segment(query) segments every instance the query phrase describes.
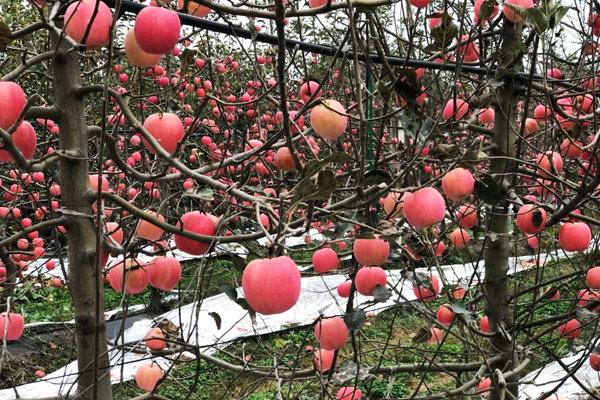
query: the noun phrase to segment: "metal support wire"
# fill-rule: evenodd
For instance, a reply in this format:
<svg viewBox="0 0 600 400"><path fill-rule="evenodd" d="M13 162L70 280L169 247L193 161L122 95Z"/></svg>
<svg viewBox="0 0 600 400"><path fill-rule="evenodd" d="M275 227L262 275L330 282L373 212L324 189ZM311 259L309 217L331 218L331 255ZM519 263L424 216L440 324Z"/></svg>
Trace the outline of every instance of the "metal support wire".
<svg viewBox="0 0 600 400"><path fill-rule="evenodd" d="M199 28L227 35L234 35L241 38L255 40L262 43L277 45L277 36L258 32L254 33L244 28L193 16L183 13L178 13L182 25ZM455 71L459 65L446 62L440 63L431 61L398 57L384 57L390 65L436 70ZM339 51L335 47L309 43L293 39L285 39L285 47L326 56L333 56ZM490 69L469 65L460 65L461 72L493 77L496 73L496 69ZM535 73L532 77L533 81L543 81L544 79L557 85L578 92L582 92L586 90L571 83L544 77ZM121 13L128 13L137 14L143 9L148 6L129 0L121 0ZM358 53L357 58L363 62L368 58L374 63L382 63L381 57L377 54L370 54ZM528 72L515 72L514 78L525 81L531 78ZM355 57L352 52L340 50L339 54L349 58ZM118 0L103 0L109 6L113 8Z"/></svg>

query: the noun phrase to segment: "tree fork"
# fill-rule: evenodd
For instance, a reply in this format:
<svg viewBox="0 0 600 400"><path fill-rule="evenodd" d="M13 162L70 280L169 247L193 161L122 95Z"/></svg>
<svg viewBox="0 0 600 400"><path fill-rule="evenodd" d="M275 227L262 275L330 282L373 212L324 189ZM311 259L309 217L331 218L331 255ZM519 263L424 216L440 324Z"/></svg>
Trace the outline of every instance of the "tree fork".
<svg viewBox="0 0 600 400"><path fill-rule="evenodd" d="M101 271L96 266L96 231L93 214L88 194L89 165L88 158L88 130L85 117L83 100L77 95L75 89L79 87L81 72L78 52L68 50L67 42L52 34L53 43L58 49L52 63L55 104L59 114L60 136L60 148L78 156L61 158L59 170L59 181L61 188L61 200L67 221L68 256L69 266L69 287L74 306L75 332L79 378L78 376L77 398L84 400L92 399L111 400L112 396L109 371L110 370L104 317L104 297L102 289ZM93 374L95 358L99 366L97 376ZM96 291L98 287L100 291L100 301L96 303ZM96 311L98 307L101 318L96 321Z"/></svg>
<svg viewBox="0 0 600 400"><path fill-rule="evenodd" d="M491 354L503 356L500 360L490 365L490 371L501 370L499 371L511 370L518 366L514 365L516 357L510 333L513 324L510 306L510 300L507 277L509 249L508 223L509 219L508 211L509 202L507 197L493 207L489 222L488 233L484 255L485 267L485 277L483 288L486 305L486 313L490 322L490 327L495 333L489 340ZM503 28L498 71L503 71L502 84L497 90L496 94L494 128L494 141L499 156L514 157L516 133L514 128L517 114L516 109L517 95L514 76L508 72L514 72L514 48L521 35L522 25L506 21ZM495 158L491 161L490 172L498 175L498 179L502 181L513 171L514 165L505 158ZM493 374L491 400L500 400L503 396L504 388L500 387L496 374ZM513 374L506 381L506 389L517 398L519 374Z"/></svg>

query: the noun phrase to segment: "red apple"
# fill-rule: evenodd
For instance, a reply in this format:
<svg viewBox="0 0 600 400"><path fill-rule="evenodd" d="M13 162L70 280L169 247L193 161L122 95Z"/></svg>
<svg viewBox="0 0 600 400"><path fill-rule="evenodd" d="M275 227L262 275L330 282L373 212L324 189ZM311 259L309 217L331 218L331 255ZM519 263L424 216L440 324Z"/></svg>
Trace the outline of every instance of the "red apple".
<svg viewBox="0 0 600 400"><path fill-rule="evenodd" d="M380 267L371 267L365 266L360 268L356 274L355 278L355 282L356 290L360 293L366 296L372 296L374 289L378 286L385 286L387 282L387 277L385 271Z"/></svg>
<svg viewBox="0 0 600 400"><path fill-rule="evenodd" d="M447 173L442 179L442 187L447 197L455 202L471 195L474 189L475 180L471 172L464 168L455 168Z"/></svg>
<svg viewBox="0 0 600 400"><path fill-rule="evenodd" d="M203 213L199 211L194 211L183 214L176 225L184 230L201 235L214 236L217 230L217 226L215 223L215 218L211 215ZM202 242L187 238L181 235L175 234L174 236L176 248L184 252L193 255L201 255L206 253L210 246L210 242Z"/></svg>
<svg viewBox="0 0 600 400"><path fill-rule="evenodd" d="M346 131L348 120L345 109L338 101L330 99L331 100L323 100L322 103L313 107L310 113L310 121L313 129L316 134L326 140L333 140L339 137Z"/></svg>
<svg viewBox="0 0 600 400"><path fill-rule="evenodd" d="M390 251L390 247L388 242L382 239L356 239L353 246L353 253L356 260L359 264L371 266L372 265L377 266L385 263L388 259Z"/></svg>
<svg viewBox="0 0 600 400"><path fill-rule="evenodd" d="M145 7L138 14L135 20L134 29L135 37L140 48L147 53L156 54L166 54L170 52L178 41L181 28L181 24L177 13L169 9L160 7Z"/></svg>
<svg viewBox="0 0 600 400"><path fill-rule="evenodd" d="M585 250L588 248L591 241L591 231L588 225L583 222L566 222L562 223L558 231L558 240L561 248L566 251L572 252Z"/></svg>
<svg viewBox="0 0 600 400"><path fill-rule="evenodd" d="M0 342L2 342L4 338L6 332L6 341L15 341L19 339L22 335L25 327L24 320L23 316L21 314L4 312L0 314Z"/></svg>
<svg viewBox="0 0 600 400"><path fill-rule="evenodd" d="M7 81L0 81L0 110L3 110L0 114L0 128L7 130L15 123L27 104L27 99L22 87L13 82Z"/></svg>
<svg viewBox="0 0 600 400"><path fill-rule="evenodd" d="M148 362L140 365L137 369L135 375L135 381L138 387L142 390L148 392L152 392L155 388L157 384L163 377L164 373L160 367L156 364L152 362Z"/></svg>
<svg viewBox="0 0 600 400"><path fill-rule="evenodd" d="M330 318L326 318L319 320L315 326L314 334L321 347L326 350L337 350L345 346L347 342L349 333L348 329L343 319L339 317L334 317Z"/></svg>
<svg viewBox="0 0 600 400"><path fill-rule="evenodd" d="M301 277L297 266L293 260L285 255L277 258L267 259L256 259L251 261L244 270L242 278L242 286L245 298L252 309L259 313L266 315L276 314L284 312L292 308L296 303L299 297L301 290Z"/></svg>
<svg viewBox="0 0 600 400"><path fill-rule="evenodd" d="M66 34L79 43L83 40L86 32L91 21L91 27L86 38L85 44L88 49L92 50L101 48L109 43L110 32L113 21L113 16L111 10L104 2L97 0L81 0L73 3L68 7L64 15L64 24Z"/></svg>
<svg viewBox="0 0 600 400"><path fill-rule="evenodd" d="M317 273L324 273L338 268L340 262L337 253L333 249L329 248L324 248L318 250L313 253L312 259L313 267Z"/></svg>
<svg viewBox="0 0 600 400"><path fill-rule="evenodd" d="M143 125L149 133L160 145L163 149L169 153L174 153L179 143L183 138L185 134L185 129L182 122L177 115L170 113L157 113L151 115L144 121ZM156 151L152 145L143 138L144 145L149 152L156 155Z"/></svg>
<svg viewBox="0 0 600 400"><path fill-rule="evenodd" d="M545 228L547 218L547 214L545 209L532 204L524 204L518 211L516 219L516 224L519 230L525 234L530 235L542 232Z"/></svg>
<svg viewBox="0 0 600 400"><path fill-rule="evenodd" d="M404 196L403 212L406 219L413 226L418 229L429 227L438 223L444 219L446 208L444 200L440 193L435 189L431 187L426 187Z"/></svg>
<svg viewBox="0 0 600 400"><path fill-rule="evenodd" d="M22 121L17 128L12 134L12 141L14 145L22 154L25 159L31 159L35 152L37 144L37 137L34 129L28 121ZM0 150L0 161L11 162L15 161L10 152L6 150ZM0 106L2 101L0 100Z"/></svg>
<svg viewBox="0 0 600 400"><path fill-rule="evenodd" d="M151 286L157 289L168 292L174 289L177 285L181 277L181 273L182 269L179 261L174 257L156 257L145 267L147 274L147 279Z"/></svg>

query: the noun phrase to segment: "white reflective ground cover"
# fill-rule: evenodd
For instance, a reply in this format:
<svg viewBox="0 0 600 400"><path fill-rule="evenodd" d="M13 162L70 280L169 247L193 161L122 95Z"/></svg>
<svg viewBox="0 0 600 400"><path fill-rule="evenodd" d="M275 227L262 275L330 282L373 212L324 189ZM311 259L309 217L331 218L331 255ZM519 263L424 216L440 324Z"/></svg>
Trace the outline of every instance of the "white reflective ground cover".
<svg viewBox="0 0 600 400"><path fill-rule="evenodd" d="M140 342L155 323L166 318L178 326L189 344L201 346L205 354L213 354L217 348L223 348L238 338L276 332L294 326L310 325L321 315L329 316L343 314L346 307L346 299L337 296L336 286L348 278L344 275L337 274L302 278L302 292L296 305L285 313L267 316L258 315L254 326L248 313L224 294L217 295L203 300L199 311L195 302L163 314L154 320L148 319L137 321L119 339L127 343ZM77 364L73 362L47 375L43 379L10 389L0 390L0 400L45 398L74 392L76 386ZM163 358L121 350L110 349L111 379L113 384L133 379L137 366L143 361L153 359L163 367L168 369L170 361ZM551 363L523 378L523 384L519 400L534 399L543 393L552 389L565 373L558 363ZM411 284L402 278L397 270L388 271L388 286L395 286L398 292L385 302L369 305L365 310L378 313L401 302L415 300ZM478 269L478 279L484 278L481 261L478 266L474 263L440 266L449 284L463 283L473 275L474 269ZM585 362L574 375L591 387L599 386L598 374ZM515 274L529 267L534 256L523 256L510 259L509 274ZM582 390L573 379L568 379L558 390L558 394L568 394L568 399L575 399ZM229 251L245 257L246 253L235 247L229 246L220 248L210 256ZM566 257L565 253L560 252L550 255L541 255L540 264L548 259ZM356 294L357 305L368 303L372 298ZM286 244L290 246L303 244L303 238L291 238ZM217 312L221 318L221 326L218 330L215 321L209 312ZM175 256L182 261L196 258L176 251ZM576 361L578 354L562 359L568 364ZM58 266L52 273L56 275L62 274ZM185 352L185 357L194 357L191 353Z"/></svg>

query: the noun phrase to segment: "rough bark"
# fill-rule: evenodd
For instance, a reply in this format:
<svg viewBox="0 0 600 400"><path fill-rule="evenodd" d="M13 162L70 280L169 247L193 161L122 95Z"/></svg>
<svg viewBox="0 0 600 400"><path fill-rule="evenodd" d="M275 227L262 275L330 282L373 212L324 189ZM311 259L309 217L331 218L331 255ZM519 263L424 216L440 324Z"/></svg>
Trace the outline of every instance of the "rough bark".
<svg viewBox="0 0 600 400"><path fill-rule="evenodd" d="M514 369L515 352L510 333L513 323L511 314L507 279L509 248L508 221L508 199L502 199L494 208L489 220L488 233L484 257L485 265L485 279L483 287L486 301L486 310L492 331L496 332L489 340L491 355L500 354L503 358L489 366L493 372L497 369L504 371ZM516 42L520 36L522 27L506 21L503 31L498 70L502 75L501 79L503 83L497 90L495 103L494 140L497 150L496 156L514 157L516 133L515 131L517 94L514 81L511 74ZM515 165L506 159L493 159L490 168L491 173L497 175L498 183L507 178ZM491 399L496 400L504 398L504 390L497 382L494 374ZM518 375L506 381L506 389L516 397L518 390Z"/></svg>
<svg viewBox="0 0 600 400"><path fill-rule="evenodd" d="M76 343L79 374L76 398L83 400L92 399L111 400L112 396L108 367L109 365L104 317L104 300L102 288L101 275L96 260L96 231L89 196L88 179L89 173L88 150L88 132L85 118L83 101L76 96L75 90L80 84L81 73L78 53L73 51L68 52L64 51L66 46L59 45L59 49L52 63L54 80L55 105L59 113L60 137L60 148L70 156L60 161L59 180L61 188L61 202L67 218L68 255L69 267L69 285L74 307ZM97 290L101 291L97 305ZM54 44L59 40L54 36Z"/></svg>

